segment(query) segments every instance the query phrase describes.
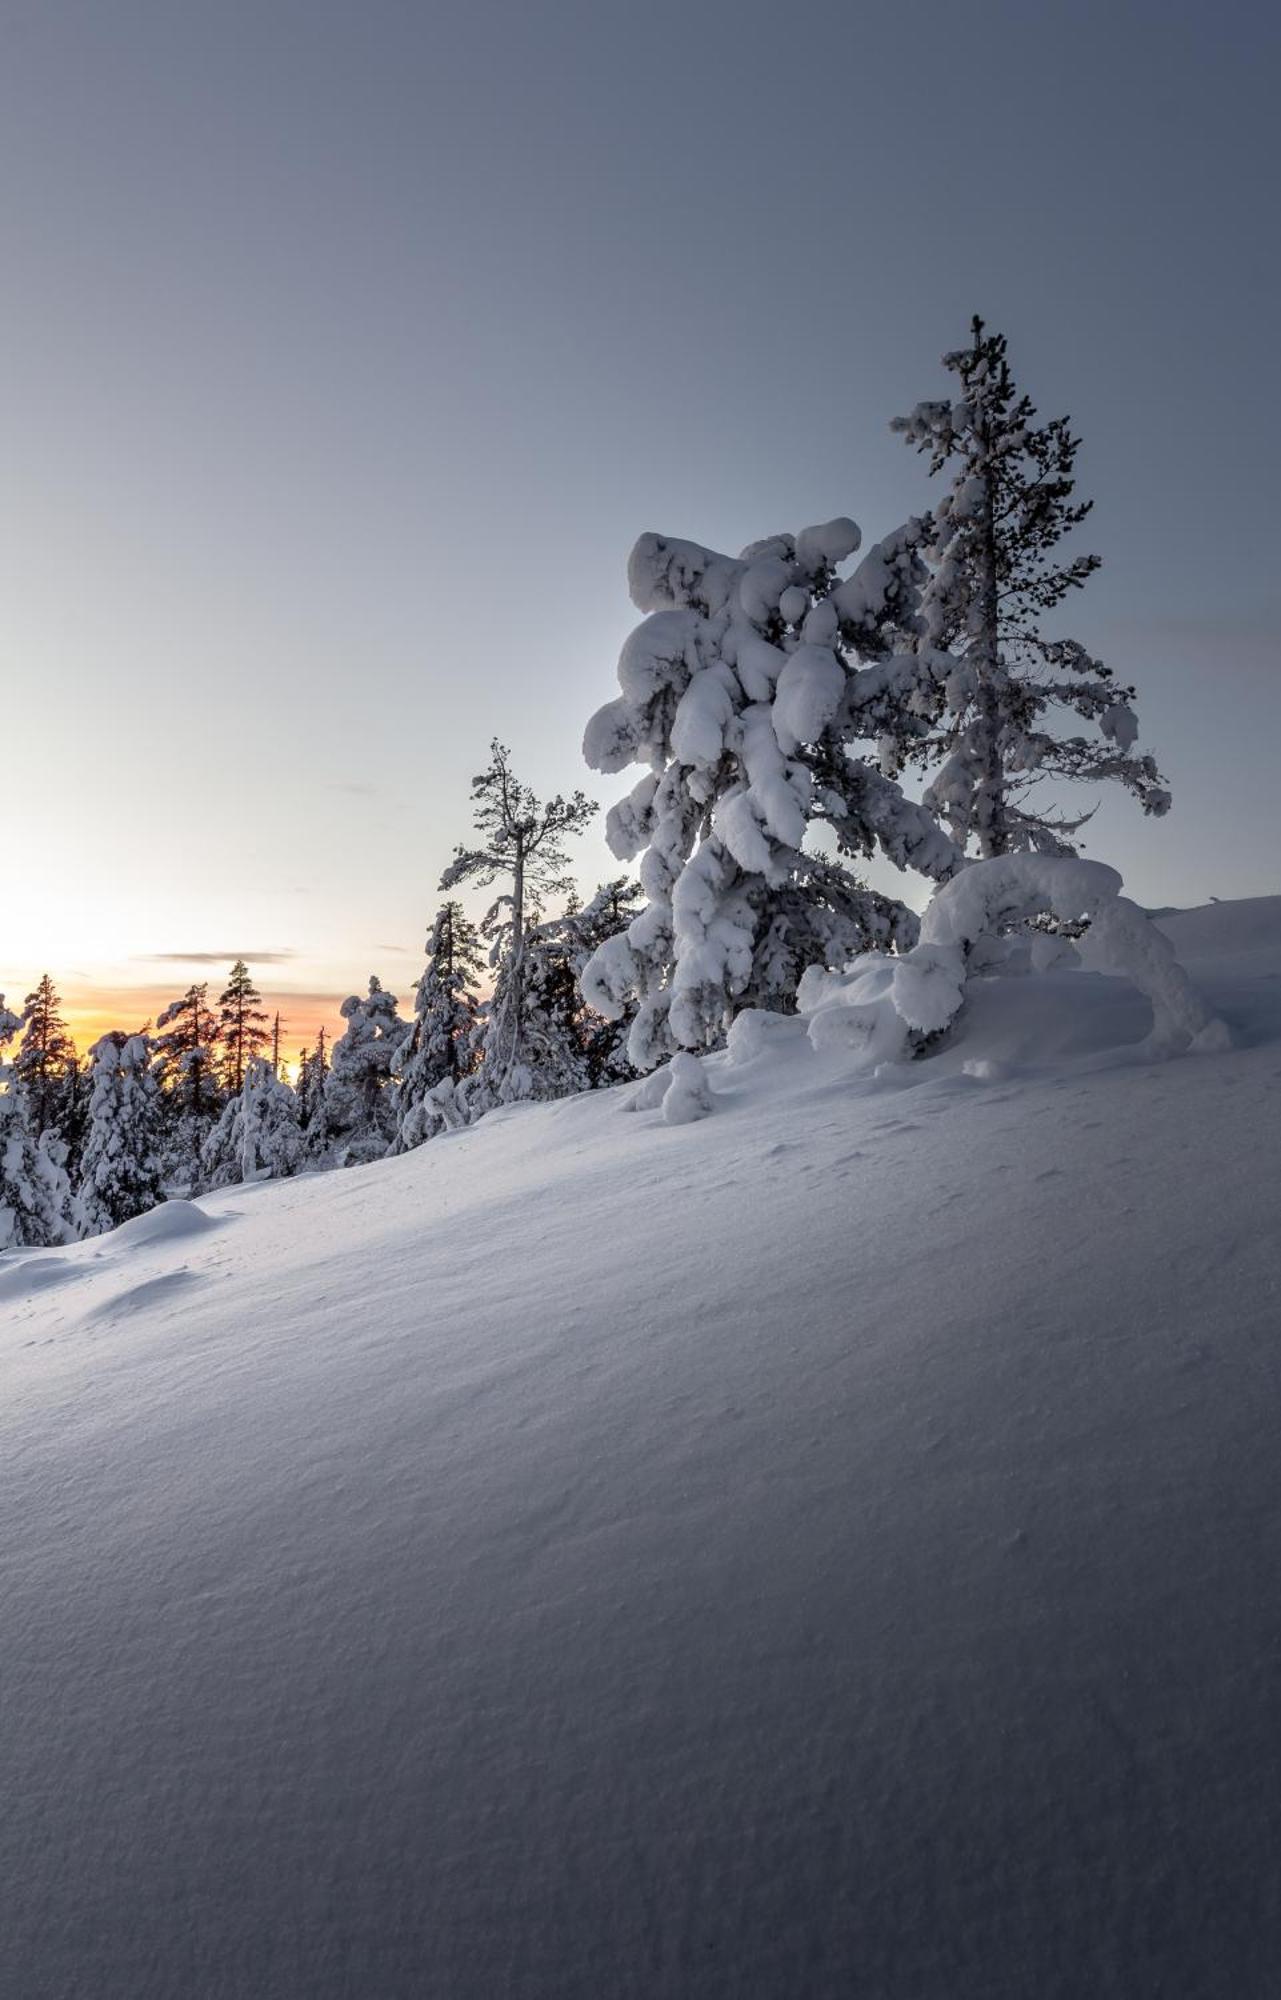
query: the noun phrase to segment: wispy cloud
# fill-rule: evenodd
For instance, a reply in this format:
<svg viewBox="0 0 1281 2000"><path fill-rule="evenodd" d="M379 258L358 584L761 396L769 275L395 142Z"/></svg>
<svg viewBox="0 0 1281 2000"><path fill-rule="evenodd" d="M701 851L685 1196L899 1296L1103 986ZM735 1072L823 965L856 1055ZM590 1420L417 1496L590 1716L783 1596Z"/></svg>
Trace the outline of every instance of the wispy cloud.
<svg viewBox="0 0 1281 2000"><path fill-rule="evenodd" d="M280 948L263 950L243 949L219 951L171 951L132 955L131 962L161 964L230 965L240 958L251 964L281 964L297 958L299 954L294 949Z"/></svg>

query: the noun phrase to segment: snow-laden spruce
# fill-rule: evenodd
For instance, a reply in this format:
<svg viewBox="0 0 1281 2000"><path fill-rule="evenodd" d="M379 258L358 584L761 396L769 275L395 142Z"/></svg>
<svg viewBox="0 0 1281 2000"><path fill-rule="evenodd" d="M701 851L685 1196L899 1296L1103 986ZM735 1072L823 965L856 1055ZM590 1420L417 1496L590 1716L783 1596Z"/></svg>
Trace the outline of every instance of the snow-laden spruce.
<svg viewBox="0 0 1281 2000"><path fill-rule="evenodd" d="M850 745L874 739L886 764L896 762L930 704L931 662L915 650L918 594L928 577L918 553L926 525L910 521L842 576L862 537L854 522L843 518L750 545L738 559L653 533L640 537L628 562L631 599L646 616L624 645L617 670L622 693L591 718L583 744L589 766L610 773L643 763L647 774L607 816L607 842L620 860L636 858L648 905L621 934L602 945L583 970L583 993L592 1006L613 1019L635 1006L628 1056L645 1070L676 1049L715 1046L738 1007L788 1007L806 966L843 964L859 948L914 942L917 922L905 905L863 887L845 863L880 852L897 864L943 880L959 863L959 852L931 815ZM817 824L829 830L837 858L812 851L806 833Z"/></svg>
<svg viewBox="0 0 1281 2000"><path fill-rule="evenodd" d="M317 1168L332 1164L329 1158L331 1131L329 1104L329 1086L330 1066L326 1048L326 1032L322 1024L314 1046L300 1052L295 1093L297 1117L302 1134L304 1158L308 1165Z"/></svg>
<svg viewBox="0 0 1281 2000"><path fill-rule="evenodd" d="M1046 781L1117 781L1151 814L1165 813L1171 801L1152 756L1135 752L1134 688L1119 685L1110 669L1074 639L1044 634L1041 621L1100 566L1093 553L1057 559L1057 546L1089 513L1092 502L1073 502L1073 468L1079 444L1064 417L1038 427L1033 403L1015 389L1004 336L988 334L975 317L970 346L944 356L943 365L959 379L957 399L924 402L891 426L929 458L931 473L953 472L922 549L931 573L922 597L918 650L930 665L934 696L911 756L941 766L924 795L963 846L972 838L983 857L1021 849L1071 855L1073 837L1093 809L1072 819L1034 789ZM1047 726L1054 715L1092 725L1094 737Z"/></svg>
<svg viewBox="0 0 1281 2000"><path fill-rule="evenodd" d="M538 1080L537 1096L564 1096L626 1080L634 1074L625 1054L628 1021L604 1017L584 1000L581 983L584 968L600 948L639 916L643 898L638 884L622 876L599 886L588 903L580 908L573 899L564 915L529 927L526 938L525 999L529 1058Z"/></svg>
<svg viewBox="0 0 1281 2000"><path fill-rule="evenodd" d="M352 995L343 1001L340 1011L347 1024L345 1032L333 1045L326 1099L330 1136L337 1139L339 1165L355 1164L384 1157L393 1143L396 1127L394 1096L391 1087L393 1060L405 1037L407 1024L398 1016L396 996L385 990L376 976L371 975L366 996Z"/></svg>
<svg viewBox="0 0 1281 2000"><path fill-rule="evenodd" d="M167 1185L196 1190L202 1181L201 1156L222 1104L215 1054L219 1023L208 1004L207 983L194 984L157 1016L152 1059L160 1088L164 1139L164 1168Z"/></svg>
<svg viewBox="0 0 1281 2000"><path fill-rule="evenodd" d="M24 1018L7 1009L0 994L0 1249L53 1246L69 1241L71 1192L65 1168L65 1147L51 1126L37 1134L31 1128L27 1086L14 1064L2 1060L2 1051L22 1027Z"/></svg>
<svg viewBox="0 0 1281 2000"><path fill-rule="evenodd" d="M854 1050L869 1065L895 1061L918 1052L949 1027L962 1007L971 970L990 961L980 957L982 947L1011 928L1044 914L1068 925L1087 921L1091 960L1097 967L1127 975L1151 1003L1154 1022L1145 1046L1150 1055L1170 1055L1192 1048L1216 1053L1231 1044L1228 1029L1212 1013L1179 962L1171 943L1133 902L1121 895L1122 877L1106 864L1071 857L1013 853L971 864L938 891L922 919L920 942L904 955L863 954L839 974L812 967L800 985L799 1011L810 1018L809 1037L816 1049L839 1045ZM1061 939L1045 938L1050 954L1064 950Z"/></svg>
<svg viewBox="0 0 1281 2000"><path fill-rule="evenodd" d="M444 1087L449 1093L473 1069L476 1058L475 1039L479 1003L475 987L481 971L482 953L479 935L458 902L451 899L438 910L427 945L427 966L415 986L414 1023L394 1053L396 1131L393 1143L395 1151L409 1151L433 1135L445 1121L436 1094Z"/></svg>
<svg viewBox="0 0 1281 2000"><path fill-rule="evenodd" d="M105 1232L147 1211L163 1199L162 1140L158 1089L151 1062L151 1045L146 1034L127 1035L115 1030L101 1037L90 1050L91 1071L88 1123L74 1209L77 1227L86 1236Z"/></svg>
<svg viewBox="0 0 1281 2000"><path fill-rule="evenodd" d="M296 1094L264 1057L253 1057L248 1062L241 1091L228 1100L206 1143L202 1162L207 1185L212 1188L260 1180L285 1178L297 1172L304 1160L304 1138L299 1126Z"/></svg>

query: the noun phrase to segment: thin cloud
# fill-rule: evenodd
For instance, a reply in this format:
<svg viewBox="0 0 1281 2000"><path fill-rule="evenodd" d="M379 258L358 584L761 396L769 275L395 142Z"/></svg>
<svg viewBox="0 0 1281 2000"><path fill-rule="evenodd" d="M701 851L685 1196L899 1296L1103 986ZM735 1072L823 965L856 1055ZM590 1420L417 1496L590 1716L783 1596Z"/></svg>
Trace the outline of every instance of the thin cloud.
<svg viewBox="0 0 1281 2000"><path fill-rule="evenodd" d="M131 962L148 963L214 965L231 964L240 958L251 964L281 964L297 958L300 954L294 949L241 950L188 952L174 951L133 955Z"/></svg>

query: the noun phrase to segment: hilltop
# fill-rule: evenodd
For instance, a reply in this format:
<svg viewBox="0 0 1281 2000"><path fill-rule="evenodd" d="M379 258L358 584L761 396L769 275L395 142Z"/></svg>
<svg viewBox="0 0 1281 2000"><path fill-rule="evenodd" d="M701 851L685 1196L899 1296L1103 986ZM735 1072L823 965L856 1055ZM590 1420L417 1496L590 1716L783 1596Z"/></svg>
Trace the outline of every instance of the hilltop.
<svg viewBox="0 0 1281 2000"><path fill-rule="evenodd" d="M474 1127L382 1164L170 1203L104 1238L0 1259L5 1519L0 1667L6 1692L0 1983L15 1995L582 1996L1013 1996L1267 1993L1279 1958L1281 1467L1274 1434L1281 1383L1281 897L1162 916L1161 925L1236 1040L1228 1053L1139 1061L1148 1008L1127 982L1084 969L981 982L942 1053L870 1078L781 1017L706 1065L715 1112L689 1127L625 1109L626 1089L495 1111Z"/></svg>

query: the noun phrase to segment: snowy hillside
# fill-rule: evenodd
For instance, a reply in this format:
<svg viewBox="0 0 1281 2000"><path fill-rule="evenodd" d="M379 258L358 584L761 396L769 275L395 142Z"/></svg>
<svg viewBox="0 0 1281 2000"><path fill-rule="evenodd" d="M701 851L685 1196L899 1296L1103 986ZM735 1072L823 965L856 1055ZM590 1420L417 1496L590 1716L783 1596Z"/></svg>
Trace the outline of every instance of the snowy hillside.
<svg viewBox="0 0 1281 2000"><path fill-rule="evenodd" d="M1132 1060L1149 1009L1126 981L1082 970L982 982L945 1052L874 1080L775 1019L748 1060L709 1059L715 1115L677 1128L612 1092L502 1112L394 1162L175 1203L75 1248L0 1258L3 1396L1 1989L25 2000L167 1996L612 1996L920 1996L1269 1995L1281 1963L1281 1452L1281 898L1161 919L1237 1047L1159 1064Z"/></svg>

